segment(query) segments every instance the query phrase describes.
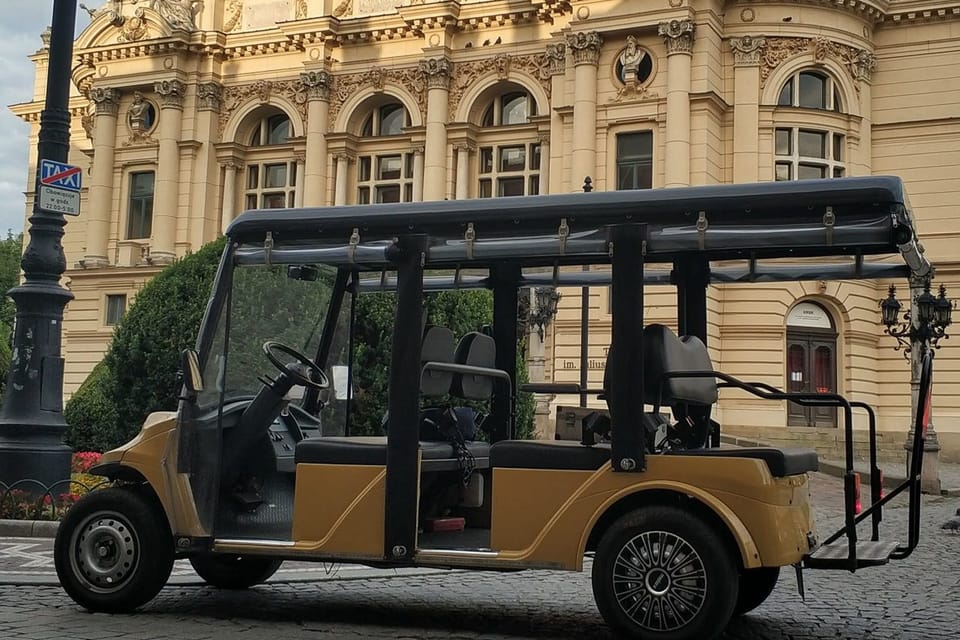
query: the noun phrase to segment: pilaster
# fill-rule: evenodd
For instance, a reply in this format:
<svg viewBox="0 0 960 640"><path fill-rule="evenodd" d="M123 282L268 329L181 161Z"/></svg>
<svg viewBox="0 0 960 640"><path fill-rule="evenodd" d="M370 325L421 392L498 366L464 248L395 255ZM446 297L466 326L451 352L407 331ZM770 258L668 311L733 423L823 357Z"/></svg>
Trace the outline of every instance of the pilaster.
<svg viewBox="0 0 960 640"><path fill-rule="evenodd" d="M450 78L452 74L452 64L445 56L420 60L419 68L427 87L427 110L425 132L423 195L424 200L443 200L445 193L447 137L446 126L448 119L448 106Z"/></svg>
<svg viewBox="0 0 960 640"><path fill-rule="evenodd" d="M114 88L92 87L89 94L95 109L95 122L93 136L94 161L91 168L90 185L88 194L89 210L86 214L86 231L87 241L85 255L78 265L84 268L96 268L108 265L107 248L110 222L112 213L112 205L115 150L120 96L120 92Z"/></svg>
<svg viewBox="0 0 960 640"><path fill-rule="evenodd" d="M588 176L595 178L596 166L596 143L597 67L602 41L599 32L579 32L566 35L566 44L571 53L574 62L575 84L574 97L572 167L571 184L579 184Z"/></svg>

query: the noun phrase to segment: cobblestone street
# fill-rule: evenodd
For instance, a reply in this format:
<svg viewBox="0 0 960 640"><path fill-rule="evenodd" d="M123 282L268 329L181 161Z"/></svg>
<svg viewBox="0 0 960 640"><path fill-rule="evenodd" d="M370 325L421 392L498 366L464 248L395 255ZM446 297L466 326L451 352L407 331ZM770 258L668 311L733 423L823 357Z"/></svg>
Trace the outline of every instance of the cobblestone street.
<svg viewBox="0 0 960 640"><path fill-rule="evenodd" d="M344 567L338 575L321 580L292 582L287 571L268 584L246 592L223 592L193 584L172 584L138 614L118 616L85 613L57 587L48 585L0 585L0 638L12 640L131 638L143 639L318 638L504 639L509 638L611 638L593 603L589 573L524 572L515 574L450 572L424 572L388 577L368 577ZM857 573L805 571L806 603L798 596L794 571L783 571L777 590L765 604L730 626L723 638L781 640L862 639L923 640L957 637L960 614L960 537L939 530L960 505L959 498L926 497L921 545L910 558L879 568L867 569ZM816 473L813 479L821 536L840 522L840 482ZM906 506L902 502L885 511L884 537L896 539L906 530Z"/></svg>

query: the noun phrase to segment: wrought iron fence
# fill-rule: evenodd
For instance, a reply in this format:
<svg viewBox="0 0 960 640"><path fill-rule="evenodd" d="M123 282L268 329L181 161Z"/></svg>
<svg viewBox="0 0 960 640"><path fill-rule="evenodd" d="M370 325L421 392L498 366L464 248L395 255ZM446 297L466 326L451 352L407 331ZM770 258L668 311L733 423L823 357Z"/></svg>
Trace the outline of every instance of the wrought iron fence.
<svg viewBox="0 0 960 640"><path fill-rule="evenodd" d="M30 479L23 479L8 485L0 480L0 519L57 521L61 519L68 509L85 494L112 484L109 479L90 475L81 480L73 478L60 481L48 486L38 480Z"/></svg>

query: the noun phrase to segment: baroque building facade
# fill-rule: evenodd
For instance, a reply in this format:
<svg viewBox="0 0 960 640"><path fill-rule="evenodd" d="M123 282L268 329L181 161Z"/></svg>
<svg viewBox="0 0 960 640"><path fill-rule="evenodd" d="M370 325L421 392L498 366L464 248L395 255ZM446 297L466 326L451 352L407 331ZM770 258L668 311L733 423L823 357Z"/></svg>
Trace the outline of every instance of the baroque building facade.
<svg viewBox="0 0 960 640"><path fill-rule="evenodd" d="M824 0L329 0L112 0L91 13L91 22L75 43L71 161L86 170L81 217L69 221L64 242L69 268L65 277L74 296L64 322L65 392L73 392L103 355L115 324L140 287L164 266L218 236L238 212L251 208L517 196L578 191L588 175L599 190L885 174L904 177L928 253L948 287L959 284L957 255L960 146L960 2L865 0L843 4ZM710 286L710 340L715 366L734 375L796 390L837 390L878 406L884 455L900 458L910 415L909 368L880 328L879 304L888 282L812 281L793 283ZM725 395L717 411L726 432L780 442L802 440L834 452L841 437L836 415ZM579 380L581 294L568 290L532 364L535 374L560 382ZM939 358L935 421L944 459L960 460L960 384L955 353L947 346ZM605 292L590 291L589 382L600 383L610 325ZM11 108L30 125L33 168L48 58L43 48L33 56L37 80L33 99ZM673 322L674 293L665 287L648 295L650 319ZM547 398L549 412L577 398Z"/></svg>

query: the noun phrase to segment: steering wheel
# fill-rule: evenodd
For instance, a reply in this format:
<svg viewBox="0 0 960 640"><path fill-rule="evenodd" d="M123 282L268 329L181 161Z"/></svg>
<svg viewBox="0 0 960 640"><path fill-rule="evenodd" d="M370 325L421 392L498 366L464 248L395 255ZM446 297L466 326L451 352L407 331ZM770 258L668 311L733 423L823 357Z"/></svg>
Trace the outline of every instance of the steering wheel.
<svg viewBox="0 0 960 640"><path fill-rule="evenodd" d="M274 341L268 341L263 344L263 351L272 364L283 373L289 376L295 384L315 389L322 390L329 387L329 381L323 370L307 357L288 346ZM294 368L288 363L281 362L278 353L293 357L299 366Z"/></svg>

